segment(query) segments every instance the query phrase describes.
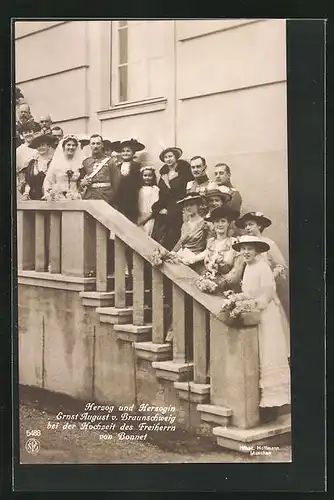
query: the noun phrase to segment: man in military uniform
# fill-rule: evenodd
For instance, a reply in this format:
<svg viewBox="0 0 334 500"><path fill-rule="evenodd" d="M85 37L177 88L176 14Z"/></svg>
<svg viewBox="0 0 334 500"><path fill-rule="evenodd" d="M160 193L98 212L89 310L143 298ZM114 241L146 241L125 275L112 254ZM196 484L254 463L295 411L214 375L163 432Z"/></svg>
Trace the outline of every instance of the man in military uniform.
<svg viewBox="0 0 334 500"><path fill-rule="evenodd" d="M113 205L113 201L120 182L120 172L111 157L105 154L104 149L103 138L97 134L93 134L90 139L91 156L84 159L80 174L79 182L83 199L105 200L108 204Z"/></svg>
<svg viewBox="0 0 334 500"><path fill-rule="evenodd" d="M186 193L188 194L192 193L205 194L209 183L209 179L206 173L207 167L205 158L199 156L195 156L190 160L191 172L194 180L188 182L186 188Z"/></svg>
<svg viewBox="0 0 334 500"><path fill-rule="evenodd" d="M227 164L221 163L217 163L214 168L214 173L215 181L218 186L225 186L230 189L230 193L232 197L230 201L225 205L239 212L241 211L242 199L240 194L238 190L232 185L231 180L231 172L230 168Z"/></svg>

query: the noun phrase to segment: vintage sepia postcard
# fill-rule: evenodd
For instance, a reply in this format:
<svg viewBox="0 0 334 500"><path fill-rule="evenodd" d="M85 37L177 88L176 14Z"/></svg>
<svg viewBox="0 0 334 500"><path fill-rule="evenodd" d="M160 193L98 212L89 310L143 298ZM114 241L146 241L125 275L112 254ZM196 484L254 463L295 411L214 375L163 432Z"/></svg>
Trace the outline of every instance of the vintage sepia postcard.
<svg viewBox="0 0 334 500"><path fill-rule="evenodd" d="M178 20L98 19L35 20L17 19L12 22L15 99L15 129L13 161L16 166L18 324L19 464L293 463L293 392L291 388L290 286L288 110L287 101L287 23L286 19L182 19Z"/></svg>

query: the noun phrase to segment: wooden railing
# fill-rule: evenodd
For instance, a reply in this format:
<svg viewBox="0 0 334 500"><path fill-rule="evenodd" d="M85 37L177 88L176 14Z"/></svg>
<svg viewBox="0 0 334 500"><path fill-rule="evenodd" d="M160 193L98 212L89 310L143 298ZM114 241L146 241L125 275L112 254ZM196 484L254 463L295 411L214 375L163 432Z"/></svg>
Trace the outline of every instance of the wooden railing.
<svg viewBox="0 0 334 500"><path fill-rule="evenodd" d="M203 293L193 283L198 274L183 264L165 263L158 269L151 266L151 254L159 245L120 213L102 201L86 201L53 202L19 202L17 223L18 243L18 272L26 270L76 277L94 276L96 280L96 291L108 292L108 272L107 257L111 231L114 237L113 256L115 264L114 281L115 307L125 308L127 291L125 270L129 248L132 253L133 324L142 326L145 321L145 290L147 286L147 266L150 272L152 343L164 343L165 334L164 329L166 298L166 279L172 290L172 327L174 332L173 351L173 361L182 362L192 361L194 370L193 381L201 384L208 383L207 370L210 356L210 403L232 407L234 424L243 428L251 427L258 422L258 364L257 329L253 327L239 330L229 328L220 320L221 298ZM192 328L189 333L189 322ZM192 348L189 355L189 344Z"/></svg>

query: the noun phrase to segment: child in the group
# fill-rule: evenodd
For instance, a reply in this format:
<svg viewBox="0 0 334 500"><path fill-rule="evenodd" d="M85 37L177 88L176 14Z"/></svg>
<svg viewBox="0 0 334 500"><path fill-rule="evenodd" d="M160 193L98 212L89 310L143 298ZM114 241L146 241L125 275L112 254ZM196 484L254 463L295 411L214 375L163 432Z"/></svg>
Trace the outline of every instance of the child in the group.
<svg viewBox="0 0 334 500"><path fill-rule="evenodd" d="M155 215L152 211L152 205L158 201L159 197L159 189L157 185L157 179L155 169L153 166L143 166L140 170L142 185L139 190L138 201L138 217L137 224L142 227L145 232L150 236L152 235L155 219L154 220Z"/></svg>
<svg viewBox="0 0 334 500"><path fill-rule="evenodd" d="M276 419L278 407L290 404L290 374L288 360L288 354L282 316L276 291L275 279L266 259L262 258L261 254L270 250L269 244L258 237L244 235L233 245L233 249L241 253L246 264L242 282L242 292L247 296L256 300L257 308L262 312L258 330L259 338L260 382L261 396L260 401L261 417L264 420Z"/></svg>

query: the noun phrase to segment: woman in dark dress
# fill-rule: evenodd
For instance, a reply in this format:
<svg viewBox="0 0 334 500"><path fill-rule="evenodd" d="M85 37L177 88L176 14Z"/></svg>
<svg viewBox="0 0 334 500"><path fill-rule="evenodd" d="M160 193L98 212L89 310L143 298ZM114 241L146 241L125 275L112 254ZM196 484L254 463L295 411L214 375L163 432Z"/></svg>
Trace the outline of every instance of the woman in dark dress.
<svg viewBox="0 0 334 500"><path fill-rule="evenodd" d="M121 162L118 166L121 174L121 180L114 199L114 204L115 208L130 220L136 224L139 214L138 209L138 202L139 190L141 186L141 176L140 172L141 164L134 160L135 153L142 150L146 147L135 139L131 139L119 143L119 144L115 149L116 152L120 153Z"/></svg>
<svg viewBox="0 0 334 500"><path fill-rule="evenodd" d="M56 140L55 136L38 133L29 145L30 148L37 149L37 153L36 157L32 159L24 170L24 182L22 188L23 199L28 200L41 200L44 194L43 189L43 185L46 173L52 160L56 145Z"/></svg>
<svg viewBox="0 0 334 500"><path fill-rule="evenodd" d="M158 183L159 191L159 200L152 207L152 212L156 213L155 226L151 237L157 241L168 250L172 250L179 239L181 235L181 227L183 222L182 215L177 202L185 197L187 183L193 178L191 172L190 165L187 161L180 159L183 153L181 149L176 147L169 147L161 152L159 158L164 164L160 171L160 178Z"/></svg>

